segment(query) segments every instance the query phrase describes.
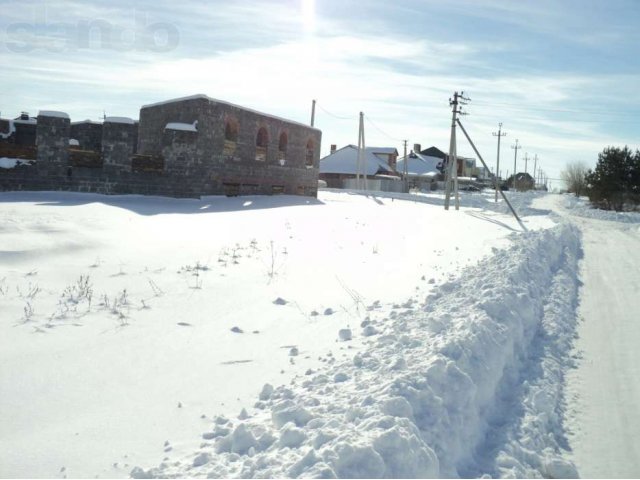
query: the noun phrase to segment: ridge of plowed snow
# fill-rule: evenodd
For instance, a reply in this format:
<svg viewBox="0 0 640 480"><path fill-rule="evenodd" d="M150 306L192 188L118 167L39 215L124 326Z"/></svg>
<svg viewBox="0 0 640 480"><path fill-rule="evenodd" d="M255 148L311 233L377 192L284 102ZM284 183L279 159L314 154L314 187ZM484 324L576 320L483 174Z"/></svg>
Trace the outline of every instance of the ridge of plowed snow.
<svg viewBox="0 0 640 480"><path fill-rule="evenodd" d="M570 210L571 214L586 218L627 223L640 223L640 212L620 212L612 210L604 210L592 207L587 199L583 197L578 198L573 195L565 195L563 198L563 206Z"/></svg>
<svg viewBox="0 0 640 480"><path fill-rule="evenodd" d="M239 420L216 417L199 450L179 461L166 461L148 471L137 466L131 473L134 478L163 477L441 477L463 475L576 476L575 467L561 458L563 443L562 417L563 401L561 377L571 361L567 357L575 327L576 273L581 244L577 228L564 224L549 230L526 233L515 237L512 246L466 269L461 277L440 286L420 305L409 302L389 308L369 307L369 315L360 326L370 337L368 345L348 362L334 362L321 371L309 372L305 380L278 387L265 386L254 409Z"/></svg>

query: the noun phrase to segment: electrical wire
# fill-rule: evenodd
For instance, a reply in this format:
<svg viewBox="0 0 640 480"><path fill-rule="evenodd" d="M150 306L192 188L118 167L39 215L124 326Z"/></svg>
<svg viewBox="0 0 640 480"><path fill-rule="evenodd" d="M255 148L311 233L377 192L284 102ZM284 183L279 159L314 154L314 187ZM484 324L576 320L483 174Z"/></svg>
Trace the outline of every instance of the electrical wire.
<svg viewBox="0 0 640 480"><path fill-rule="evenodd" d="M398 142L402 142L404 140L398 139L390 135L381 129L365 114L364 117L377 131L391 140Z"/></svg>
<svg viewBox="0 0 640 480"><path fill-rule="evenodd" d="M326 114L337 119L344 120L354 120L358 119L356 117L352 117L342 116L336 115L327 110L321 105L316 101L316 106Z"/></svg>
<svg viewBox="0 0 640 480"><path fill-rule="evenodd" d="M591 115L625 116L629 116L633 117L637 116L637 113L626 111L619 111L608 109L604 110L583 110L556 108L529 106L524 106L521 104L517 104L502 102L493 102L475 101L470 103L473 105L496 107L506 107L510 109L522 111L531 111L529 110L546 112L571 113Z"/></svg>

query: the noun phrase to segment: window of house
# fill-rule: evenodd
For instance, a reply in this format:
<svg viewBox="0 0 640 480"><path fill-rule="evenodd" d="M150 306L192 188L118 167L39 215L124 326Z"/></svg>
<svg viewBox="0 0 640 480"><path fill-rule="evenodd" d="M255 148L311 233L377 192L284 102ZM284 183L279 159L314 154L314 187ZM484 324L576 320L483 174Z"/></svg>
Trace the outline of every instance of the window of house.
<svg viewBox="0 0 640 480"><path fill-rule="evenodd" d="M239 126L238 122L233 119L228 119L225 123L225 131L224 152L223 152L225 156L232 156L236 153L238 137Z"/></svg>
<svg viewBox="0 0 640 480"><path fill-rule="evenodd" d="M286 132L282 132L280 135L279 141L278 156L278 160L283 162L286 158L286 154L288 143L288 138Z"/></svg>
<svg viewBox="0 0 640 480"><path fill-rule="evenodd" d="M266 128L261 127L258 132L256 139L256 155L255 159L258 161L266 161L267 157L268 138L268 134Z"/></svg>
<svg viewBox="0 0 640 480"><path fill-rule="evenodd" d="M315 147L313 139L309 139L307 143L306 148L305 165L308 167L312 167L314 162L314 153Z"/></svg>

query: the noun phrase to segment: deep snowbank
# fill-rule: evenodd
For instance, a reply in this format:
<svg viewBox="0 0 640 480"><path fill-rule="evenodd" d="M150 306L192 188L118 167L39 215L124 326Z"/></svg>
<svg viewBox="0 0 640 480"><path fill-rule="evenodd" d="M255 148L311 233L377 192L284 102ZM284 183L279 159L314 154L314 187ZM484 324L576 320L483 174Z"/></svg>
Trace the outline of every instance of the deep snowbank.
<svg viewBox="0 0 640 480"><path fill-rule="evenodd" d="M135 478L154 477L427 477L490 474L504 476L575 476L575 468L560 457L563 444L561 378L570 361L567 357L574 329L577 285L577 262L580 252L579 231L567 224L549 230L527 233L514 238L514 245L465 270L460 278L441 285L420 305L411 302L385 307L370 305L362 322L360 335L368 337L368 345L345 363L328 357L324 370L308 371L304 379L274 389L266 384L252 412L242 412L239 419L215 418L209 431L204 432L200 450L179 461L166 460L151 471L136 467L131 473Z"/></svg>
<svg viewBox="0 0 640 480"><path fill-rule="evenodd" d="M619 212L594 208L590 204L585 198L577 198L573 195L563 195L563 206L569 210L570 210L573 215L601 220L614 221L628 223L640 223L640 213L636 212Z"/></svg>

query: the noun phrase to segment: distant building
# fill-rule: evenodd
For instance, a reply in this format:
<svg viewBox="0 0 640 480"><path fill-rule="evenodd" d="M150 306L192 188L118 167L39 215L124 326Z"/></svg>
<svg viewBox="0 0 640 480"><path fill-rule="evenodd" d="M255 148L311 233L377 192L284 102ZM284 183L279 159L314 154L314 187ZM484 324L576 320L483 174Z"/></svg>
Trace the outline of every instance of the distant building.
<svg viewBox="0 0 640 480"><path fill-rule="evenodd" d="M470 177L483 178L488 177L488 175L483 167L478 168L476 165L476 159L465 157L458 155L458 177ZM438 158L444 161L445 166L448 156L448 154L433 146L423 150L420 149L420 144L414 144L414 152L418 152L422 155Z"/></svg>
<svg viewBox="0 0 640 480"><path fill-rule="evenodd" d="M410 188L426 189L428 190L435 189L436 183L442 176L442 171L444 160L441 158L422 154L412 151L408 154L406 159L403 157L398 160L397 165L397 170L403 177L406 169L408 182Z"/></svg>
<svg viewBox="0 0 640 480"><path fill-rule="evenodd" d="M398 151L393 147L366 147L364 154L364 164L362 170L362 175L366 174L369 180L378 180L367 187L372 190L379 189L397 191L402 188L399 174L396 170ZM329 188L355 188L355 181L358 171L358 147L354 145L348 145L342 148L334 150L327 156L320 159L320 170L319 177L326 182Z"/></svg>
<svg viewBox="0 0 640 480"><path fill-rule="evenodd" d="M535 188L535 181L529 173L520 172L515 175L515 186L514 183L514 176L512 175L507 179L506 184L509 189L515 189L518 191L526 191L531 190Z"/></svg>

